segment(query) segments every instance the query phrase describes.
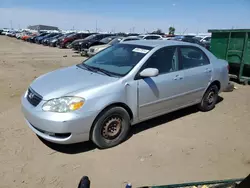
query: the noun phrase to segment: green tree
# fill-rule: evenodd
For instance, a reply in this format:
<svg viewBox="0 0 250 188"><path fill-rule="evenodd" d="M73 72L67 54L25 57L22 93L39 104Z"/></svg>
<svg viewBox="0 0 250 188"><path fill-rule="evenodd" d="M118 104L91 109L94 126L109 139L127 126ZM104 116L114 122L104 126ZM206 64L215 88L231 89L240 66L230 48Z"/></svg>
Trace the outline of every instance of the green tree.
<svg viewBox="0 0 250 188"><path fill-rule="evenodd" d="M169 35L174 35L175 31L175 28L171 26L170 28L169 26Z"/></svg>

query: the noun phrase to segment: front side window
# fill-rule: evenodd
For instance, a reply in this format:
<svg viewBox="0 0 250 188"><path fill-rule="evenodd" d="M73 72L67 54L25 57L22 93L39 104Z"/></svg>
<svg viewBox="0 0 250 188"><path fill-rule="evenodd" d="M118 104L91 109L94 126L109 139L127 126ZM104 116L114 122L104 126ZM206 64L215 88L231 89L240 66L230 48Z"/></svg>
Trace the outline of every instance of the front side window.
<svg viewBox="0 0 250 188"><path fill-rule="evenodd" d="M94 71L98 71L98 69L101 71L105 71L116 76L123 76L127 74L152 48L152 47L136 45L124 44L118 44L110 47L98 53L94 56L88 59L78 66L82 67L83 68L88 68L93 70Z"/></svg>
<svg viewBox="0 0 250 188"><path fill-rule="evenodd" d="M178 70L178 57L177 48L173 46L174 47L165 47L158 50L147 60L145 67L143 67L143 69L148 68L156 68L159 70L159 74L162 74L172 72Z"/></svg>
<svg viewBox="0 0 250 188"><path fill-rule="evenodd" d="M180 53L179 57L180 67L181 70L192 68L209 64L210 63L208 58L202 50L196 47L190 47L186 46L188 47L180 47Z"/></svg>

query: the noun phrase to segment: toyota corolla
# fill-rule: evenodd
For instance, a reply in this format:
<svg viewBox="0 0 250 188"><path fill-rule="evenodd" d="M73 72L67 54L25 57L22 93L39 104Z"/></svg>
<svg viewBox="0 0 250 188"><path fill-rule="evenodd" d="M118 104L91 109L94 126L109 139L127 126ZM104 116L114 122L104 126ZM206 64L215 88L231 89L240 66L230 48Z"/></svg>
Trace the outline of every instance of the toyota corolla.
<svg viewBox="0 0 250 188"><path fill-rule="evenodd" d="M91 140L100 148L106 148L114 146L125 140L131 126L143 121L196 104L201 111L207 111L211 110L215 107L219 92L226 88L228 81L228 62L218 59L206 49L195 44L166 40L137 40L118 44L110 47L96 54L96 55L77 65L57 70L41 76L33 81L22 98L22 111L29 127L40 137L51 142L63 144L69 144Z"/></svg>

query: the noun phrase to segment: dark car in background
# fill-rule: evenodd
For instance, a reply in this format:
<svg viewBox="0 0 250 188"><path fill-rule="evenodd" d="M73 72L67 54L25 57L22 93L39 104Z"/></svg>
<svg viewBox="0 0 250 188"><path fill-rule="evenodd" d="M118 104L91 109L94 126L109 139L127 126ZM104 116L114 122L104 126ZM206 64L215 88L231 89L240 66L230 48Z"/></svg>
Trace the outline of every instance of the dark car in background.
<svg viewBox="0 0 250 188"><path fill-rule="evenodd" d="M36 38L41 37L42 37L48 34L49 33L43 32L41 33L36 36L31 37L27 39L28 42L35 43Z"/></svg>
<svg viewBox="0 0 250 188"><path fill-rule="evenodd" d="M185 35L181 36L182 35L178 36L177 36L172 39L175 40L186 42L197 44L203 47L205 47L205 45L201 42L199 42L201 41L194 36L192 35Z"/></svg>
<svg viewBox="0 0 250 188"><path fill-rule="evenodd" d="M49 33L49 34L42 36L36 38L35 41L37 44L42 44L42 42L43 40L54 36L58 34L59 33Z"/></svg>
<svg viewBox="0 0 250 188"><path fill-rule="evenodd" d="M70 44L75 40L79 39L83 39L89 36L89 33L74 33L70 35L69 35L62 40L61 41L59 44L59 47L62 48L70 48Z"/></svg>
<svg viewBox="0 0 250 188"><path fill-rule="evenodd" d="M106 37L114 36L114 34L94 34L88 37L84 40L82 41L77 50L83 52L83 54L87 52L89 47L93 45L94 44L98 44L96 43Z"/></svg>
<svg viewBox="0 0 250 188"><path fill-rule="evenodd" d="M57 33L57 35L47 38L42 41L42 44L47 46L48 45L50 44L50 41L54 39L63 35L62 33Z"/></svg>
<svg viewBox="0 0 250 188"><path fill-rule="evenodd" d="M63 39L72 34L76 32L71 32L69 33L63 34L62 36L57 38L57 40L53 40L52 44L51 42L50 45L50 46L57 47L59 47L59 45Z"/></svg>
<svg viewBox="0 0 250 188"><path fill-rule="evenodd" d="M56 44L59 39L60 38L64 36L65 35L61 33L53 37L48 40L48 44L47 45L52 47L56 47Z"/></svg>
<svg viewBox="0 0 250 188"><path fill-rule="evenodd" d="M96 41L89 45L89 47L99 45L107 44L114 39L120 36L113 35L111 36L109 36L102 39L98 41Z"/></svg>

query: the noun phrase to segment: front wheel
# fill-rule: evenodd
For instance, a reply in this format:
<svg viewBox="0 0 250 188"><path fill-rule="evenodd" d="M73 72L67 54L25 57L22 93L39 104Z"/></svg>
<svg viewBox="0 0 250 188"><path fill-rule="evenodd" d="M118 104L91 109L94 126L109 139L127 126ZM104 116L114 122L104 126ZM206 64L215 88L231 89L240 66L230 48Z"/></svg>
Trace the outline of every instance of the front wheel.
<svg viewBox="0 0 250 188"><path fill-rule="evenodd" d="M115 146L119 144L125 140L130 129L130 118L128 113L124 108L120 107L114 107L108 109L101 114L96 121L93 126L93 128L91 134L91 138L94 143L100 148L102 149L109 148Z"/></svg>
<svg viewBox="0 0 250 188"><path fill-rule="evenodd" d="M198 106L199 109L204 112L212 110L215 106L218 99L218 94L219 90L217 86L215 85L213 85L209 87L205 93L201 102Z"/></svg>

